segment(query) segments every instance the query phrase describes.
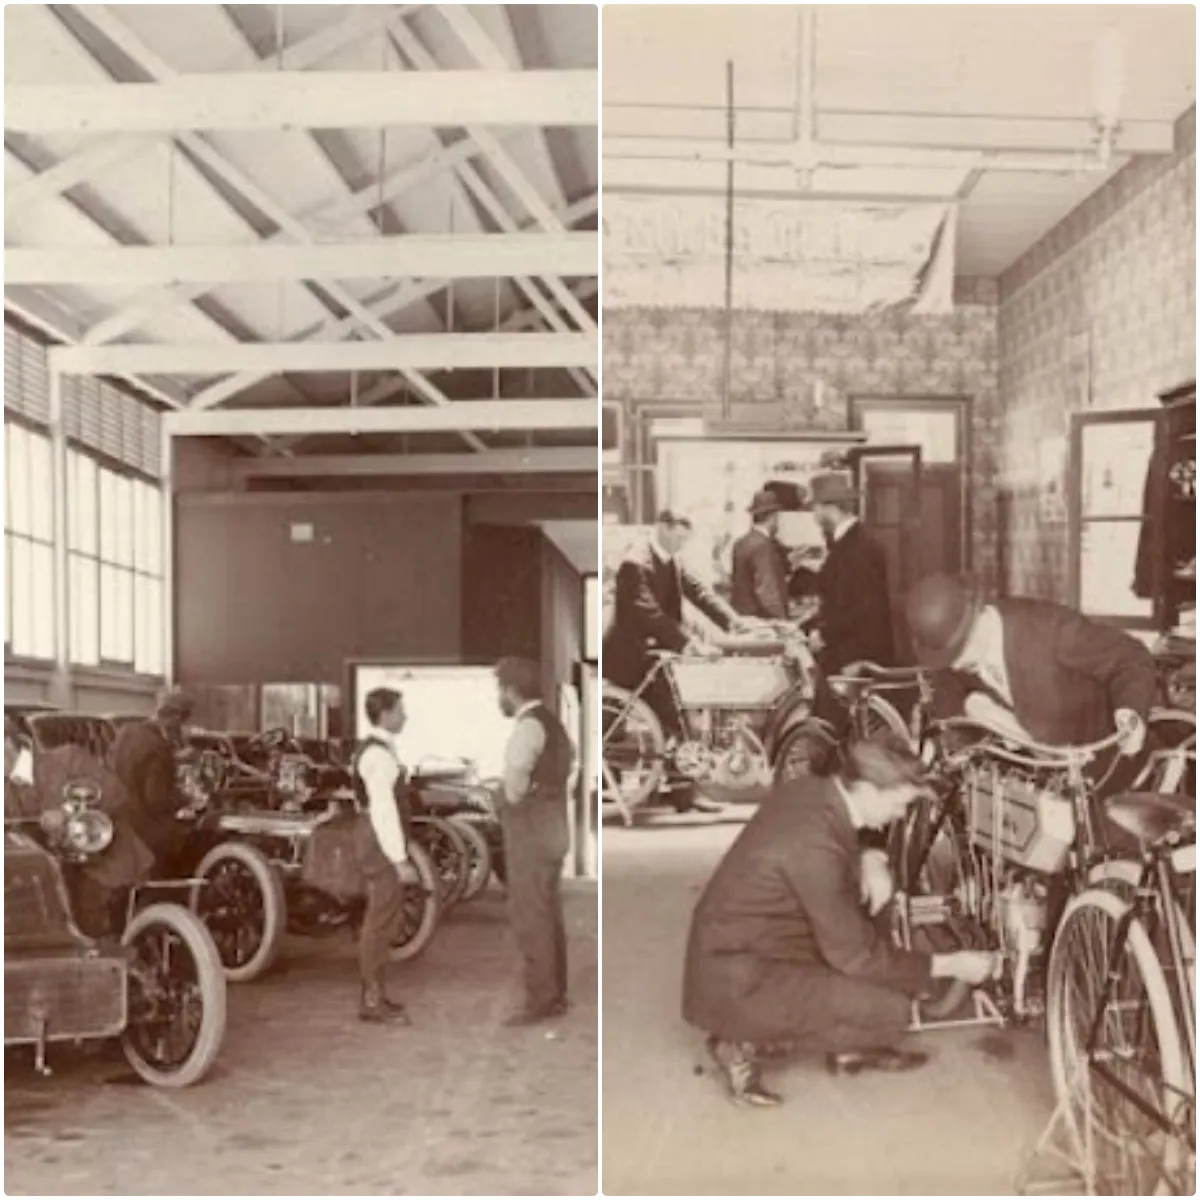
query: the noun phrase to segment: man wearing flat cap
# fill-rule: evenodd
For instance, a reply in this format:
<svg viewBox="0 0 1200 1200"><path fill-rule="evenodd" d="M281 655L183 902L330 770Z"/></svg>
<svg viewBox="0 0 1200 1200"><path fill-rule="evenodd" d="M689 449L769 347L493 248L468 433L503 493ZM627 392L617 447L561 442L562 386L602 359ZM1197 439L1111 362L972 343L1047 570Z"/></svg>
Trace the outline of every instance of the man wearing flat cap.
<svg viewBox="0 0 1200 1200"><path fill-rule="evenodd" d="M788 617L788 585L785 555L777 540L779 517L782 507L779 497L774 492L763 489L754 495L749 510L752 527L734 543L732 550L731 599L733 609L742 616L772 621L786 621Z"/></svg>
<svg viewBox="0 0 1200 1200"><path fill-rule="evenodd" d="M864 1070L903 1071L922 1066L927 1056L897 1047L910 1023L912 1000L932 989L932 980L947 977L978 985L993 974L997 962L990 953L969 951L930 955L898 948L891 935L889 907L893 887L882 852L860 849L859 831L886 828L925 790L924 767L905 742L889 732L853 744L832 776L808 776L784 785L756 813L717 867L693 914L685 962L683 1017L708 1035L708 1046L735 1101L761 1106L778 1104L781 1097L762 1086L760 1064L765 1048L781 1044L826 1056L826 1067L832 1074L853 1074Z"/></svg>
<svg viewBox="0 0 1200 1200"><path fill-rule="evenodd" d="M1121 749L1127 758L1139 755L1146 741L1148 713L1156 698L1157 682L1153 658L1143 644L1117 628L1090 620L1067 606L1035 599L1004 598L987 605L966 581L937 573L920 581L907 596L906 615L918 661L933 671L936 712L942 716L966 715L1011 730L1014 734L1049 745L1071 745L1099 741L1117 730L1123 734Z"/></svg>
<svg viewBox="0 0 1200 1200"><path fill-rule="evenodd" d="M176 748L181 744L184 727L193 710L192 701L183 693L172 689L162 696L152 718L122 726L112 748L113 771L129 793L130 801L129 816L135 831L153 855L158 869L164 868L178 848L179 831L175 815L179 805L176 789Z"/></svg>

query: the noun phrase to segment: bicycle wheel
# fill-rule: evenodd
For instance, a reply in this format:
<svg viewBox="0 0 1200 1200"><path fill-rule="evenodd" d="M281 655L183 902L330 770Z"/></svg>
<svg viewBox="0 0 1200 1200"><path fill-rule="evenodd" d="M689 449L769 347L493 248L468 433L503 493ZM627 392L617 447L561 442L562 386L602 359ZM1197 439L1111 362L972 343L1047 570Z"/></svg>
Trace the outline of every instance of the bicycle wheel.
<svg viewBox="0 0 1200 1200"><path fill-rule="evenodd" d="M657 795L665 773L666 740L659 719L645 702L624 690L605 683L602 693L603 800L621 804L627 810L638 808Z"/></svg>
<svg viewBox="0 0 1200 1200"><path fill-rule="evenodd" d="M1094 1177L1095 1190L1116 1195L1193 1194L1195 1186L1193 1084L1168 982L1142 922L1132 919L1123 946L1116 946L1116 931L1129 906L1111 888L1087 888L1069 902L1059 925L1051 953L1047 993L1047 1025L1053 1085Z"/></svg>
<svg viewBox="0 0 1200 1200"><path fill-rule="evenodd" d="M979 892L973 885L974 865L958 827L948 819L936 821L931 805L925 800L912 805L903 820L896 825L888 842L893 878L908 907L911 950L932 954L986 946L986 933L973 924L975 913L969 898ZM935 980L933 994L920 1002L922 1017L935 1021L948 1019L961 1009L971 994L970 986L960 980Z"/></svg>

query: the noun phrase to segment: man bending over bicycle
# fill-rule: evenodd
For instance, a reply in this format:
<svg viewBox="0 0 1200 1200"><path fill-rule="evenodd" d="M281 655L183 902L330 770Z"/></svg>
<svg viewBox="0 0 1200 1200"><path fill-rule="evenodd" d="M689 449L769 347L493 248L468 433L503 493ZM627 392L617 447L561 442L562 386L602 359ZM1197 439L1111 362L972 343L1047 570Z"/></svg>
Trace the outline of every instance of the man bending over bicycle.
<svg viewBox="0 0 1200 1200"><path fill-rule="evenodd" d="M935 715L945 717L964 715L1013 732L1014 737L1056 746L1079 745L1098 741L1115 732L1121 733L1120 755L1135 760L1145 747L1148 715L1157 693L1157 680L1153 657L1141 643L1116 628L1090 620L1068 607L1040 600L1015 598L985 604L963 581L944 575L932 575L919 582L907 598L906 616L919 662L933 671ZM1105 790L1111 793L1126 785L1135 765L1128 764L1108 778Z"/></svg>

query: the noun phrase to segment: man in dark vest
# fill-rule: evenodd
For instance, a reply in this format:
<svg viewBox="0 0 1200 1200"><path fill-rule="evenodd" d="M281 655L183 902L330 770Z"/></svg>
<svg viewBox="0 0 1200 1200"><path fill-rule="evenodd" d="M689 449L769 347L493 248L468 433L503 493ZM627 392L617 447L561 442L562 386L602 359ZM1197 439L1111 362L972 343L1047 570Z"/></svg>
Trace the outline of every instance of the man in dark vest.
<svg viewBox="0 0 1200 1200"><path fill-rule="evenodd" d="M524 1005L505 1022L510 1025L530 1025L564 1014L567 1007L567 948L561 896L561 877L569 846L568 787L575 756L570 738L560 721L541 700L540 667L526 658L501 659L496 668L500 709L515 722L506 750L502 793L497 799L503 831L510 915L516 941L524 962Z"/></svg>
<svg viewBox="0 0 1200 1200"><path fill-rule="evenodd" d="M180 848L181 832L176 814L181 804L176 789L176 750L182 741L184 727L191 715L193 706L189 697L179 691L170 691L160 700L153 718L124 725L117 734L111 753L112 770L130 795L129 818L138 836L154 857L156 872L164 871Z"/></svg>
<svg viewBox="0 0 1200 1200"><path fill-rule="evenodd" d="M788 617L788 579L786 553L777 540L777 535L781 503L773 492L763 490L755 493L749 511L753 527L735 541L732 550L731 581L731 603L736 612L742 616L774 621L786 621Z"/></svg>
<svg viewBox="0 0 1200 1200"><path fill-rule="evenodd" d="M365 710L371 729L356 753L352 774L363 813L355 833L355 854L366 885L366 907L360 933L359 953L362 990L359 1015L362 1020L373 1023L411 1024L403 1005L388 998L382 976L404 915L406 875L411 873L401 806L405 775L393 742L405 726L406 716L402 694L390 688L376 688L365 697Z"/></svg>

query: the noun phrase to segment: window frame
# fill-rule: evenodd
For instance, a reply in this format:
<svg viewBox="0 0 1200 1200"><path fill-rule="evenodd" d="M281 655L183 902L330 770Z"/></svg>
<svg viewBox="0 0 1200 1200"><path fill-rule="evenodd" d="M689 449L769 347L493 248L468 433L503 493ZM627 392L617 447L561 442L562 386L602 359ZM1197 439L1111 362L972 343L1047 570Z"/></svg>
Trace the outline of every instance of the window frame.
<svg viewBox="0 0 1200 1200"><path fill-rule="evenodd" d="M1084 530L1087 525L1137 524L1143 528L1152 514L1143 511L1140 515L1085 517L1083 513L1083 454L1085 429L1100 425L1150 424L1153 429L1152 457L1158 453L1163 428L1161 413L1155 408L1119 409L1071 414L1070 424L1070 446L1067 483L1068 551L1068 597L1070 605L1086 617L1129 631L1153 632L1158 630L1158 620L1151 600L1151 611L1145 616L1084 611L1082 604L1082 563ZM1131 572L1136 564L1130 564Z"/></svg>
<svg viewBox="0 0 1200 1200"><path fill-rule="evenodd" d="M15 607L13 603L13 589L17 572L13 570L14 555L11 548L15 540L29 545L32 558L34 546L49 552L50 562L48 600L52 611L55 589L58 585L54 571L54 496L53 481L49 481L50 529L46 538L34 532L32 500L33 484L32 474L26 476L30 491L28 513L30 530L19 530L9 525L15 511L10 493L12 474L8 469L8 454L11 443L9 427L19 428L26 435L43 439L53 456L53 444L49 430L39 423L6 407L4 416L5 428L5 483L4 490L5 520L5 602L6 615L4 644L6 661L41 667L54 664L58 657L57 630L51 623L49 654L39 654L33 649L15 644Z"/></svg>

